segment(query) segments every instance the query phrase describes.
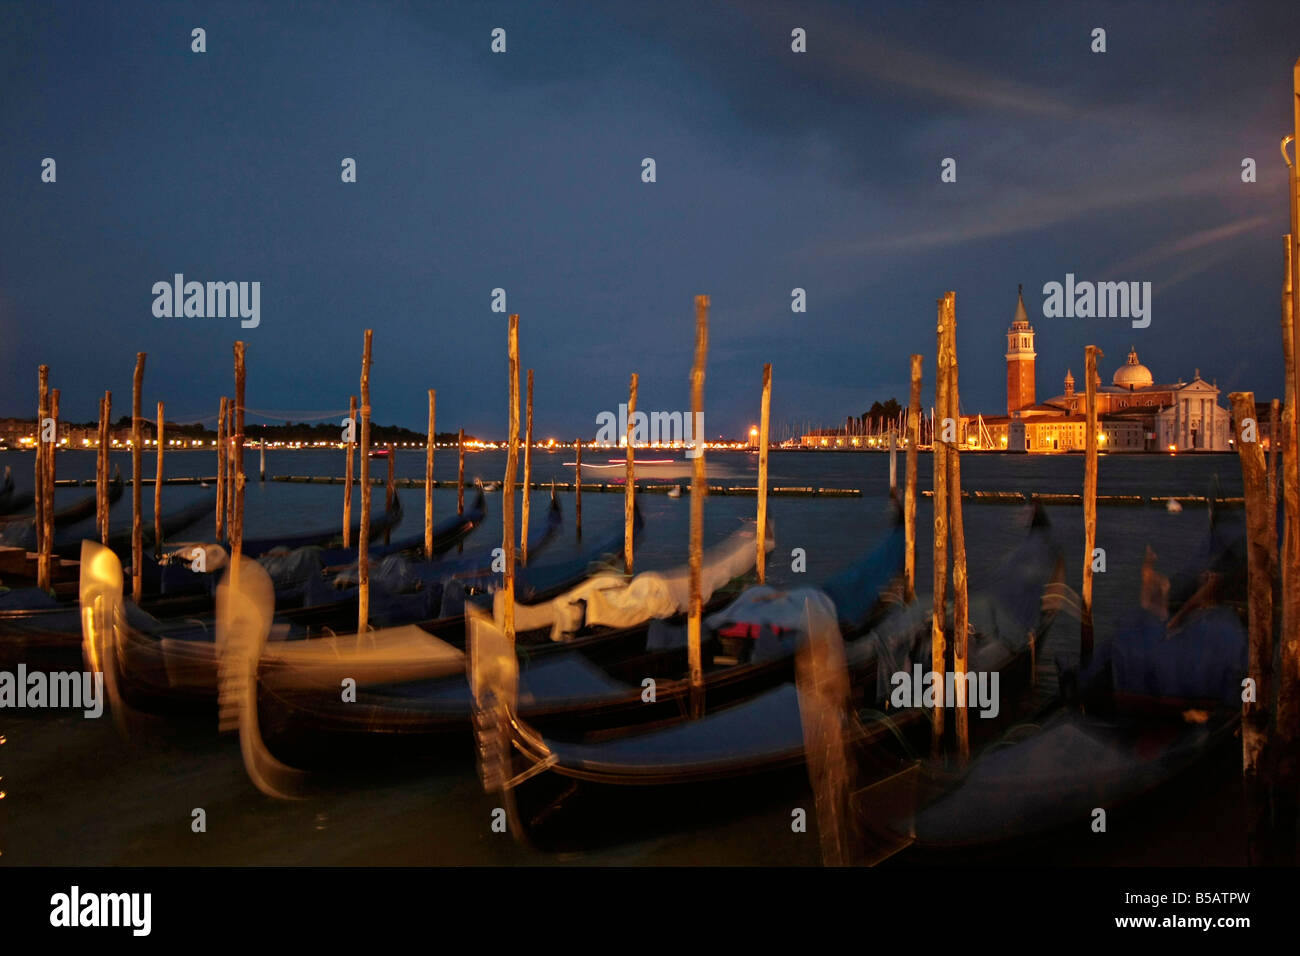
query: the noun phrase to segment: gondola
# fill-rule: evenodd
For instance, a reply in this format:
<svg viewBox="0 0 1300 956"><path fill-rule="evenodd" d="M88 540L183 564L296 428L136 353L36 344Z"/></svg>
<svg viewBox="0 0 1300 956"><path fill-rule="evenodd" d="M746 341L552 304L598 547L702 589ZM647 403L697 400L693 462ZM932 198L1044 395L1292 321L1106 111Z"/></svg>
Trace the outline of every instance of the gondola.
<svg viewBox="0 0 1300 956"><path fill-rule="evenodd" d="M0 545L33 550L37 545L36 518L32 516L0 516ZM92 494L53 513L53 525L56 531L82 521L96 512L96 496ZM116 501L122 496L123 484L120 475L111 480L108 491L110 503ZM63 536L57 536L54 551L59 554L58 540Z"/></svg>
<svg viewBox="0 0 1300 956"><path fill-rule="evenodd" d="M310 546L320 546L328 548L341 546L342 532L334 527L292 534L245 539L242 544L243 553L251 558L256 558L272 550L282 548L291 549ZM400 524L403 514L400 495L394 494L391 508L380 515L371 517L369 531L372 541L378 541L380 535L389 532ZM407 550L423 545L422 534L418 539L412 538L401 542L397 547L387 546L390 551ZM351 540L359 540L361 520L359 516L351 525ZM448 545L455 544L453 539Z"/></svg>
<svg viewBox="0 0 1300 956"><path fill-rule="evenodd" d="M115 653L103 662L115 668L121 706L143 711L209 710L217 692L216 624L210 619L168 622L154 619L127 604L114 646ZM431 634L442 630L464 635L463 612L451 618L419 619L418 612L424 605L421 590L408 595L386 595L372 587L372 611L387 600L390 617L403 597L415 598L406 607L411 616L401 625L370 632L361 641L345 632L355 626L357 610L354 592L349 600L278 613L274 623L277 639L268 645L267 660L330 657L348 661L359 679L368 673L367 654L386 672L411 644L442 645ZM569 587L568 576L584 577L593 555L602 557L616 545L613 537L574 561L561 562L552 569L544 565L518 569L517 590L525 594L555 581L555 574L566 576L557 583ZM428 578L426 590L433 593L458 580L458 574L475 573L495 559L489 551L458 559L411 565ZM558 501L553 501L547 520L535 529L530 539L539 554L557 537L561 519ZM425 673L417 662L413 675ZM281 597L272 584L273 600ZM92 565L83 564L83 572L93 570ZM622 543L621 529L616 542Z"/></svg>
<svg viewBox="0 0 1300 956"><path fill-rule="evenodd" d="M21 511L33 503L34 497L31 492L17 492L14 485L11 468L6 466L3 487L0 487L0 516L12 514Z"/></svg>
<svg viewBox="0 0 1300 956"><path fill-rule="evenodd" d="M323 759L377 761L435 755L469 738L472 701L463 663L441 680L428 679L360 688L356 703L336 707L324 678L313 688L280 683L299 681L300 675L263 667L258 686L257 752L273 752L299 766L320 766ZM608 728L679 715L688 691L685 648L670 641L656 648L660 627L673 631L681 623L652 620L575 635L566 642L552 642L549 627L518 633L516 649L526 684L524 709L531 718L547 726ZM754 693L789 670L789 657L779 651L770 658L755 659L709 677L710 699L718 704ZM879 576L868 585L879 603L884 603L902 564L902 526L896 527L857 565L873 568ZM756 548L752 531L745 531L710 549L705 566L726 568L727 556L736 551L751 565ZM724 613L737 594L735 586L721 588L705 610ZM658 684L654 702L645 702L645 681L652 676ZM710 653L721 657L726 648L710 641Z"/></svg>
<svg viewBox="0 0 1300 956"><path fill-rule="evenodd" d="M641 800L628 791L687 785L710 785L801 768L805 758L799 697L789 663L777 680L740 699L723 697L703 719L688 720L684 713L648 729L627 726L613 733L577 734L540 730L525 711L523 673L505 652L499 631L490 621L472 621L470 660L477 703L479 758L485 789L508 807L511 831L521 840L552 846L586 838L554 822L559 808L571 800ZM1028 687L1035 642L1053 619L1063 586L1064 563L1040 508L1025 541L971 599L971 669L1003 674L1005 687ZM785 594L786 620L797 614L800 652L823 639L838 642L847 663L846 683L863 706L880 707L889 700L891 676L929 659L930 625L920 605L896 604L868 633L845 641L837 609L825 592L807 588ZM891 717L892 733L918 733L928 728L928 711L920 707L903 710ZM712 702L713 688L706 685L705 700ZM692 801L688 787L682 791L685 802Z"/></svg>
<svg viewBox="0 0 1300 956"><path fill-rule="evenodd" d="M225 549L195 542L160 560L148 554L142 556L143 599L139 607L130 604L128 618L139 631L184 635L210 635L216 573L224 563ZM73 666L82 656L82 622L77 604L31 587L0 593L0 662L24 662L30 667L57 669ZM331 608L317 608L308 616L313 620L337 627L346 607L319 577L319 569L306 568L304 579L282 589L282 602L300 609L308 592L319 594L323 588L330 600L338 602ZM211 514L214 500L210 493L186 506L163 514L163 536L172 536ZM481 494L464 515L450 517L435 528L445 542L459 541L482 521L484 504ZM124 528L111 532L107 546L123 560L130 560L130 528ZM189 558L195 547L216 548L218 557L204 573L191 570ZM152 549L154 528L150 523L141 529L145 549ZM56 542L56 552L70 557L71 542L64 540ZM356 550L328 552L339 561L349 554L355 562ZM267 551L262 560L275 560L275 555ZM81 534L75 535L79 549ZM355 598L351 606L355 617Z"/></svg>
<svg viewBox="0 0 1300 956"><path fill-rule="evenodd" d="M1025 847L1053 830L1088 833L1098 807L1109 810L1137 799L1180 774L1233 738L1240 719L1241 678L1246 672L1248 642L1238 608L1214 599L1225 593L1219 569L1238 543L1235 533L1212 518L1207 547L1193 550L1193 563L1174 578L1201 582L1195 593L1174 586L1154 569L1154 556L1149 550L1143 571L1142 606L1133 621L1084 660L1059 659L1058 692L1038 699L1038 707L972 744L976 759L966 768L915 759L916 750L878 745L864 762L864 741L888 744L883 714L861 712L841 721L834 701L811 693L800 703L813 715L804 732L810 746L809 727L853 727L843 742L851 758L845 762L856 782L837 785L827 767L811 768L820 813L824 804L838 843L823 848L842 862L877 862L905 848L922 861L958 848L983 852L1000 843ZM1073 639L1080 632L1078 615L1057 619Z"/></svg>

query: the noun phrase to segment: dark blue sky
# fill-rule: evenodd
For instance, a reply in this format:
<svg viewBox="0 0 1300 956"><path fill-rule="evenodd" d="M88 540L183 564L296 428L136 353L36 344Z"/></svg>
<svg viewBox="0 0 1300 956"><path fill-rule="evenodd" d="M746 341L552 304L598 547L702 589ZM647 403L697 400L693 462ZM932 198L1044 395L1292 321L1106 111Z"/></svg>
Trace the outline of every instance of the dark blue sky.
<svg viewBox="0 0 1300 956"><path fill-rule="evenodd" d="M90 420L103 387L127 411L134 352L148 351L145 406L164 399L173 420L214 417L219 395L231 392L231 343L242 336L249 345L248 407L296 420L344 409L357 389L363 328L375 328L374 417L423 428L426 388L438 388L440 428L505 434L505 317L490 311L490 290L503 286L521 321L522 366L535 368L538 436L595 436L595 415L625 400L629 372L640 373L642 409L688 408L695 293L712 295L706 422L709 435L740 433L757 415L762 362L774 363L773 421L836 423L891 395L905 402L909 353L924 352L930 403L936 297L956 289L964 410L999 413L1005 407L1004 338L1020 281L1037 334L1039 399L1058 393L1067 365L1079 376L1085 343L1101 345L1106 380L1133 344L1159 381L1202 374L1268 398L1280 392L1279 297L1287 183L1277 144L1290 127L1290 69L1300 51L1300 3L788 3L173 4L83 3L0 6L0 414L34 415L38 362L50 364L66 418ZM1070 271L1082 279L1152 281L1153 323L1142 331L1116 319L1043 319L1041 287ZM241 332L237 319L154 318L151 286L178 271L195 280L260 280L261 327ZM790 313L790 289L807 289L808 314ZM358 183L340 183L341 158L357 158ZM790 52L791 28L808 30L808 53ZM507 29L508 53L490 53L490 30ZM957 183L940 183L940 160L957 159ZM1241 183L1241 158L1257 160L1258 183ZM1108 52L1090 53L1090 31L1106 28ZM58 183L41 183L41 159L56 158ZM207 53L189 51L193 27L207 29ZM658 182L640 182L641 159L656 158Z"/></svg>

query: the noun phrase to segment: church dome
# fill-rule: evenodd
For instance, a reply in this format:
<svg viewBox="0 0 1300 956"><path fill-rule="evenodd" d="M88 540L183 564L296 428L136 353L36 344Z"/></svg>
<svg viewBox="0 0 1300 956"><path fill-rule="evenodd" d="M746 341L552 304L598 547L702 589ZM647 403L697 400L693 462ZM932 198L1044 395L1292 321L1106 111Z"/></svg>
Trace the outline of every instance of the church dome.
<svg viewBox="0 0 1300 956"><path fill-rule="evenodd" d="M1114 385L1120 387L1128 389L1134 389L1150 387L1153 383L1153 378L1148 368L1139 362L1135 348L1131 348L1126 363L1118 368L1112 379Z"/></svg>

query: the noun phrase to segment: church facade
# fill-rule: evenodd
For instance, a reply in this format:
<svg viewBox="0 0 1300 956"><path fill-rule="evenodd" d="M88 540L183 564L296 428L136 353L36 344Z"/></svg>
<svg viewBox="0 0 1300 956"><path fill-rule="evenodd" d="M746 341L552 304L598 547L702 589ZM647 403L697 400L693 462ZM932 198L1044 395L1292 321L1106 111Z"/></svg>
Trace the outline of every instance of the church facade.
<svg viewBox="0 0 1300 956"><path fill-rule="evenodd" d="M1175 451L1231 451L1230 411L1219 406L1219 389L1215 383L1204 381L1198 368L1189 382L1158 383L1133 348L1105 386L1099 372L1095 381L1100 449L1108 452ZM1066 371L1062 393L1039 403L1036 397L1034 331L1028 320L1021 292L1007 337L1007 407L1005 416L964 418L967 444L984 449L1046 453L1083 450L1085 442L1086 385L1077 389L1071 370Z"/></svg>

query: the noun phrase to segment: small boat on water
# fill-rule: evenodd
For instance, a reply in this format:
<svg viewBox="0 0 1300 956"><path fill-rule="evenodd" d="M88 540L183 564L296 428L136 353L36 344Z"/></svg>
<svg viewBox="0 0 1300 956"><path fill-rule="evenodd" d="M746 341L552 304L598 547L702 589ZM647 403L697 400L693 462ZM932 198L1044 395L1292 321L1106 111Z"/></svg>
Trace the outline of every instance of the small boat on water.
<svg viewBox="0 0 1300 956"><path fill-rule="evenodd" d="M552 846L584 841L580 821L568 834L558 811L571 800L640 800L626 793L644 788L712 783L789 770L803 765L805 749L794 669L795 646L805 648L818 634L845 645L855 693L871 707L888 698L890 675L928 657L929 622L919 605L892 604L874 627L845 641L844 616L829 593L855 594L842 584L866 580L863 568L841 575L838 587L752 595L759 599L731 616L746 618L770 648L777 634L783 633L787 649L783 667L766 682L751 685L746 694L727 694L728 668L717 669L706 679L705 698L710 710L702 719L689 720L683 712L648 729L627 725L621 732L579 733L539 730L526 714L522 669L512 669L495 623L471 621L471 677L475 690L480 764L485 789L508 808L511 832L524 841ZM981 597L971 601L972 661L1024 685L1035 641L1055 615L1055 604L1048 600L1061 585L1065 565L1040 512L1025 544L1005 561ZM909 725L928 726L928 711L917 707L894 717L895 732L904 733ZM695 799L685 788L680 797L688 805ZM669 797L666 791L655 796L656 806Z"/></svg>
<svg viewBox="0 0 1300 956"><path fill-rule="evenodd" d="M634 457L633 463L634 473L637 477L662 478L685 477L691 474L693 465L690 460L657 459ZM603 463L589 462L583 461L582 468L585 473L591 473L606 481L615 480L626 477L626 458L611 458ZM576 461L564 462L565 467L577 468Z"/></svg>
<svg viewBox="0 0 1300 956"><path fill-rule="evenodd" d="M36 518L32 516L9 516L0 517L0 545L25 548L34 551L36 544ZM53 523L56 531L76 524L96 513L96 497L93 492L78 501L54 512ZM116 502L123 494L123 483L119 473L110 482L108 492L110 503ZM54 551L65 557L57 537ZM64 536L64 547L66 547L66 536Z"/></svg>

